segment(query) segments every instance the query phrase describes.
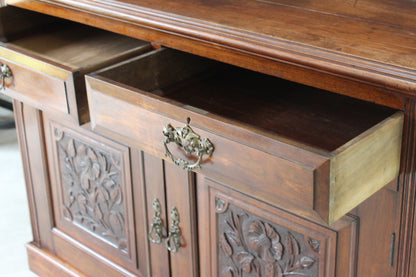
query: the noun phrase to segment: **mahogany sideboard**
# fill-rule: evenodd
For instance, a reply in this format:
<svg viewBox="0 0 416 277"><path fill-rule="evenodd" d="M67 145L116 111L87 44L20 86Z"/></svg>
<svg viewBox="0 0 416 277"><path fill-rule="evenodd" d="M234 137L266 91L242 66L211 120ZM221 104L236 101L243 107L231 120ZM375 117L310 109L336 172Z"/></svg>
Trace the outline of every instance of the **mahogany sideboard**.
<svg viewBox="0 0 416 277"><path fill-rule="evenodd" d="M40 276L151 276L155 277L228 276L393 277L416 276L415 260L416 86L416 2L408 0L360 0L356 1L302 0L174 0L6 0L0 7L0 92L12 97L25 175L34 241L27 245L30 269Z"/></svg>

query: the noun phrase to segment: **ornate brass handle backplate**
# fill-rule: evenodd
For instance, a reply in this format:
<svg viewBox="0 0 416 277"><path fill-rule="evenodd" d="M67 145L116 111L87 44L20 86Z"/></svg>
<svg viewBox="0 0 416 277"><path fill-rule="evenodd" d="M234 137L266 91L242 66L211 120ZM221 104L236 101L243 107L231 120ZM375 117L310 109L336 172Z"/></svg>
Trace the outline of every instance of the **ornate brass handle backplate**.
<svg viewBox="0 0 416 277"><path fill-rule="evenodd" d="M12 77L12 73L10 69L7 65L0 63L0 76L1 80L0 89L1 90L5 89L5 80L6 78L10 78Z"/></svg>
<svg viewBox="0 0 416 277"><path fill-rule="evenodd" d="M178 211L176 207L173 207L171 211L171 219L172 223L171 224L171 231L170 231L168 236L165 240L165 245L168 250L173 253L177 252L181 245L180 240L181 242L181 231L179 227L179 222L180 220Z"/></svg>
<svg viewBox="0 0 416 277"><path fill-rule="evenodd" d="M164 231L163 222L161 218L161 205L158 199L157 198L153 201L152 205L154 213L153 219L150 230L148 234L148 239L152 242L158 244L162 242L163 236Z"/></svg>
<svg viewBox="0 0 416 277"><path fill-rule="evenodd" d="M178 127L174 128L172 125L168 124L164 127L163 132L165 139L164 138L165 156L170 157L173 162L177 165L189 171L195 169L200 168L203 156L204 155L211 155L214 149L213 144L206 138L202 139L195 133L193 131L189 125L190 119L188 118L188 124L184 127ZM188 161L178 158L177 158L172 154L167 146L170 142L174 142L180 147L184 150L187 155L195 154L198 156L198 160L192 164Z"/></svg>

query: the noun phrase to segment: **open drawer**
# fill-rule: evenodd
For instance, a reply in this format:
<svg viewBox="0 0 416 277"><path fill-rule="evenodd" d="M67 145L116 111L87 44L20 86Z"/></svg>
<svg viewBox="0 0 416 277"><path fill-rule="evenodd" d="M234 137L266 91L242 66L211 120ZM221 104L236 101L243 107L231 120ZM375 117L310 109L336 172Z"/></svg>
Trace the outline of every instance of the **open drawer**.
<svg viewBox="0 0 416 277"><path fill-rule="evenodd" d="M327 223L333 223L396 177L399 171L403 117L402 112L249 71L168 49L159 49L99 71L86 77L92 125L96 131L128 138L148 153L171 160L182 167L194 169L204 175L222 182L242 192L290 211L304 216L316 213ZM197 149L210 143L212 147L205 156L200 154L206 150ZM190 124L183 123L189 118ZM188 154L180 146L187 148ZM168 144L176 139L177 143Z"/></svg>
<svg viewBox="0 0 416 277"><path fill-rule="evenodd" d="M41 26L37 29L13 35L11 40L6 43L0 44L0 61L2 68L5 90L1 91L9 96L48 112L52 112L65 116L69 116L76 121L83 122L88 121L88 110L85 90L84 75L97 69L133 56L151 49L149 43L78 24L56 19L54 23L45 26ZM13 19L19 22L19 16L27 16L19 13ZM12 24L6 25L12 27Z"/></svg>

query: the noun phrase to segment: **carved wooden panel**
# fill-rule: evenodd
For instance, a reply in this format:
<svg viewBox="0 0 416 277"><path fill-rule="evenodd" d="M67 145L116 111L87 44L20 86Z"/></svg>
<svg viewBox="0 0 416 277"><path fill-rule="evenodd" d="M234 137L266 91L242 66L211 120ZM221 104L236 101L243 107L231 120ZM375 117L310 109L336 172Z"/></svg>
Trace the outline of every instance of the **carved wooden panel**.
<svg viewBox="0 0 416 277"><path fill-rule="evenodd" d="M349 216L342 219L331 228L318 225L230 189L198 174L197 185L200 258L201 262L200 267L201 276L266 277L300 276L317 277L343 276L350 277L355 276L356 268L357 231L358 225L355 218ZM342 268L342 272L338 271L337 267Z"/></svg>
<svg viewBox="0 0 416 277"><path fill-rule="evenodd" d="M69 127L64 124L53 121L47 118L45 126L49 126L49 133L47 139L52 180L52 190L54 198L54 210L57 228L94 251L114 262L133 271L137 270L136 251L132 191L130 172L129 150L128 148L96 135L86 129Z"/></svg>
<svg viewBox="0 0 416 277"><path fill-rule="evenodd" d="M111 152L86 143L57 127L55 127L54 132L57 149L57 158L59 165L61 179L63 204L62 209L58 212L62 213L62 217L71 222L90 232L124 252L128 252L125 217L125 213L121 183L122 173L120 167L121 154L117 152Z"/></svg>
<svg viewBox="0 0 416 277"><path fill-rule="evenodd" d="M220 250L218 254L218 274L221 276L253 276L257 277L262 276L272 277L293 276L319 276L319 268L321 249L321 241L293 231L287 228L280 226L235 206L230 204L227 209L220 208L225 205L223 200L219 198L215 198L216 202L217 221L218 242Z"/></svg>

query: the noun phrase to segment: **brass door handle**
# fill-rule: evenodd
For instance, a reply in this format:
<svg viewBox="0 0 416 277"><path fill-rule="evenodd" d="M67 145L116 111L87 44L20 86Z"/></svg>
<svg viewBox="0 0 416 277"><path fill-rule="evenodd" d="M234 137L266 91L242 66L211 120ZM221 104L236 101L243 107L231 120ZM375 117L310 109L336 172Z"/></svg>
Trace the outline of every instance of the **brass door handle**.
<svg viewBox="0 0 416 277"><path fill-rule="evenodd" d="M157 197L152 204L154 214L150 230L148 234L148 239L153 243L159 244L163 241L166 248L172 253L176 253L181 246L181 231L179 225L180 220L178 211L176 207L173 207L171 211L171 230L167 237L163 235L167 232L164 230L163 223L161 216L161 205Z"/></svg>
<svg viewBox="0 0 416 277"><path fill-rule="evenodd" d="M176 207L173 207L171 211L171 221L172 221L171 225L171 229L169 233L167 238L165 240L165 245L168 250L173 253L177 252L181 246L181 231L179 227L180 218L179 217L179 213Z"/></svg>
<svg viewBox="0 0 416 277"><path fill-rule="evenodd" d="M190 119L188 118L186 127L178 127L174 128L172 125L168 124L164 127L163 132L165 139L164 138L165 156L170 157L173 162L183 168L190 171L201 167L201 163L203 155L211 155L214 149L213 144L207 139L201 139L200 136L193 132L193 131L189 125ZM185 160L176 157L172 154L167 146L170 142L174 142L185 151L185 153L189 155L194 154L198 155L198 160L193 164Z"/></svg>
<svg viewBox="0 0 416 277"><path fill-rule="evenodd" d="M158 199L157 198L153 201L152 205L154 213L154 214L150 230L148 234L148 239L152 242L157 244L162 243L164 230L163 223L161 216L161 205Z"/></svg>
<svg viewBox="0 0 416 277"><path fill-rule="evenodd" d="M10 78L12 77L12 73L9 67L5 64L0 63L0 76L1 80L0 89L1 90L5 89L5 80L6 78Z"/></svg>

